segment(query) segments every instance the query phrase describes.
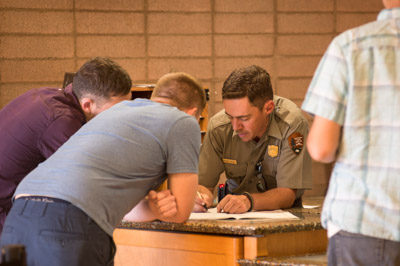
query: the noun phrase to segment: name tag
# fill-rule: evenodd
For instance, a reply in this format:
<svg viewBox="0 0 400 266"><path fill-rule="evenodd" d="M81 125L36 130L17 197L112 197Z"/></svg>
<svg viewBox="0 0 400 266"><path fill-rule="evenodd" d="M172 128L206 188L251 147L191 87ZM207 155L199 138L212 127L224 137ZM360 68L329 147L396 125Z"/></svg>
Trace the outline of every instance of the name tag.
<svg viewBox="0 0 400 266"><path fill-rule="evenodd" d="M236 165L237 163L237 161L236 160L223 158L223 160L222 158L223 162L228 164L232 164Z"/></svg>

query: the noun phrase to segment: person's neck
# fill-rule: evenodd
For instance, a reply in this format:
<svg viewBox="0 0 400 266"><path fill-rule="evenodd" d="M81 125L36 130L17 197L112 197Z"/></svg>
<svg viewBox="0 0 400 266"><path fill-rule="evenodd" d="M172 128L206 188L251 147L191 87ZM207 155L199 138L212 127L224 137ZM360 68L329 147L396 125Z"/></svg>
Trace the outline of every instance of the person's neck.
<svg viewBox="0 0 400 266"><path fill-rule="evenodd" d="M172 101L170 99L161 97L154 97L149 99L152 100L152 101L164 104L167 104L173 106Z"/></svg>
<svg viewBox="0 0 400 266"><path fill-rule="evenodd" d="M260 136L257 136L253 138L253 139L257 144L259 140L266 134L269 129L271 123L272 113L268 115L265 127L263 131L261 132Z"/></svg>

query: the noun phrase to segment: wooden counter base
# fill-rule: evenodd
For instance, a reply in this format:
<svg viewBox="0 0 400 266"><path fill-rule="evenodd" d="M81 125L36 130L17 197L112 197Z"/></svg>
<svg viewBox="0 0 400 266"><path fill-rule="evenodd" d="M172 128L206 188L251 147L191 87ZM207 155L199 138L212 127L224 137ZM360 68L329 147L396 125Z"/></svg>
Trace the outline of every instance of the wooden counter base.
<svg viewBox="0 0 400 266"><path fill-rule="evenodd" d="M321 229L317 230L279 233L275 234L256 236L235 236L172 232L130 229L115 229L114 240L117 246L117 250L115 261L115 266L142 265L163 265L167 266L172 265L177 266L182 265L237 265L237 259L254 259L261 256L282 256L299 255L313 253L321 253L326 251L327 241L326 230Z"/></svg>

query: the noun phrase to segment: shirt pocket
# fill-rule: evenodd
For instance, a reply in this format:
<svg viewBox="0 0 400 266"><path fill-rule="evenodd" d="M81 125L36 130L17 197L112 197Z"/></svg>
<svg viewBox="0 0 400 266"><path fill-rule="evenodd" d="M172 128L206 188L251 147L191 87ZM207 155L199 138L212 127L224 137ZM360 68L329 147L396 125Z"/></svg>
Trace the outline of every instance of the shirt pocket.
<svg viewBox="0 0 400 266"><path fill-rule="evenodd" d="M277 174L277 170L279 161L279 156L274 157L270 157L267 153L264 157L262 164L263 168L263 175L266 176L274 176L274 178Z"/></svg>
<svg viewBox="0 0 400 266"><path fill-rule="evenodd" d="M225 163L225 172L226 176L228 179L232 179L239 185L242 181L246 175L247 169L247 165L246 163L232 164Z"/></svg>
<svg viewBox="0 0 400 266"><path fill-rule="evenodd" d="M272 158L267 155L264 157L263 164L263 175L267 188L267 190L272 189L277 187L277 182L276 178L278 165L279 160L279 156Z"/></svg>

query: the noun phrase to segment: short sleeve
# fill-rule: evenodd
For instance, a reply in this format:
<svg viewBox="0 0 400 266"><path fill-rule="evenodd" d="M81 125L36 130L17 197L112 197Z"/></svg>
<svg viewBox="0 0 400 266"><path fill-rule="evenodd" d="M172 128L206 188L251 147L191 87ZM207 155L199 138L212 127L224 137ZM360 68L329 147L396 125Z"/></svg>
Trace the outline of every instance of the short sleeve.
<svg viewBox="0 0 400 266"><path fill-rule="evenodd" d="M310 189L312 186L311 159L306 148L305 144L308 134L308 122L304 119L295 126L289 129L288 133L283 138L279 162L278 164L276 180L277 180L277 187L283 187L295 189ZM301 138L303 143L301 151L299 153L291 144L292 138Z"/></svg>
<svg viewBox="0 0 400 266"><path fill-rule="evenodd" d="M348 68L342 47L338 38L335 38L324 55L319 64L309 87L302 106L303 110L313 115L317 115L333 121L343 126L346 106L346 95L348 91Z"/></svg>
<svg viewBox="0 0 400 266"><path fill-rule="evenodd" d="M201 140L201 136L199 124L197 122L193 117L184 117L176 122L171 128L168 134L167 141L167 162L166 171L168 174L179 173L198 173L198 163Z"/></svg>
<svg viewBox="0 0 400 266"><path fill-rule="evenodd" d="M204 186L208 188L212 188L216 186L219 180L221 174L224 170L224 165L222 161L222 149L223 143L218 137L218 131L214 129L213 123L214 119L211 118L208 125L208 129L206 134L203 140L203 143L201 147L199 163L199 184Z"/></svg>

